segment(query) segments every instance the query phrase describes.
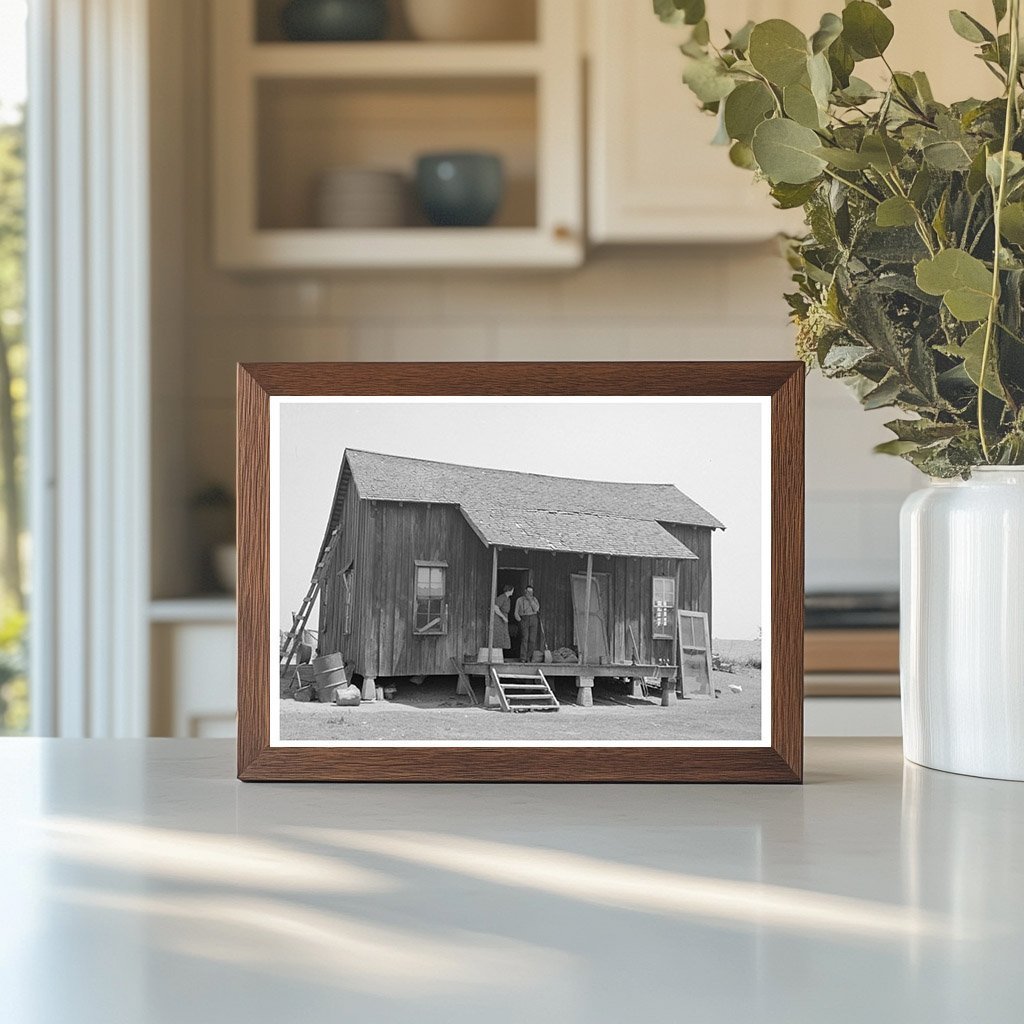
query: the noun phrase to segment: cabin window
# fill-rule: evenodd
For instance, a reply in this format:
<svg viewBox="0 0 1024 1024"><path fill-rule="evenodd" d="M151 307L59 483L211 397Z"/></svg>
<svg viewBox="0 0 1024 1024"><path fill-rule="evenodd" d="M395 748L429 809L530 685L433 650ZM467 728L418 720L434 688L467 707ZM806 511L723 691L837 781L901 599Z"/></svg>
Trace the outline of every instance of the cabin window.
<svg viewBox="0 0 1024 1024"><path fill-rule="evenodd" d="M654 639L673 639L673 615L676 604L676 581L670 577L653 577L653 610L652 619Z"/></svg>
<svg viewBox="0 0 1024 1024"><path fill-rule="evenodd" d="M414 632L419 635L433 635L447 633L447 592L446 587L447 565L443 563L432 563L416 562L415 592Z"/></svg>

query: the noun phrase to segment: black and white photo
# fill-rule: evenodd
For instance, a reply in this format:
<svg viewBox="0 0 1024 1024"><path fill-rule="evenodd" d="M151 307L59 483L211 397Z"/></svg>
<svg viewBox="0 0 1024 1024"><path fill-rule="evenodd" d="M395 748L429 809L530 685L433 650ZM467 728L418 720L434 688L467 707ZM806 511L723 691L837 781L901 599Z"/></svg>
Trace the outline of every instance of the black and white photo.
<svg viewBox="0 0 1024 1024"><path fill-rule="evenodd" d="M270 743L281 746L516 746L767 746L770 741L770 400L766 397L336 397L273 397L270 404L270 583L272 659L270 685Z"/></svg>

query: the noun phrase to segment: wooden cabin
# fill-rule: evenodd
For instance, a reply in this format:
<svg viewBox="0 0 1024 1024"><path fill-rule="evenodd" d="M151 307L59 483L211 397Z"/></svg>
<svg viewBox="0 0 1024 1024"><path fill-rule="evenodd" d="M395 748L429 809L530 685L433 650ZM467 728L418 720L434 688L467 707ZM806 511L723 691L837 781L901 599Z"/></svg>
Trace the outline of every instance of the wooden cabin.
<svg viewBox="0 0 1024 1024"><path fill-rule="evenodd" d="M344 455L319 561L324 563L319 618L321 654L341 652L370 694L380 678L455 674L453 662L479 672L478 651L490 648L492 600L505 582L514 584L513 605L529 583L539 601L544 643L549 649L573 648L584 662L560 669L592 683L593 676L636 675L635 666L645 664L653 675L674 674L676 608L705 612L710 619L712 607L711 535L724 525L673 485L602 482L473 467L353 450Z"/></svg>

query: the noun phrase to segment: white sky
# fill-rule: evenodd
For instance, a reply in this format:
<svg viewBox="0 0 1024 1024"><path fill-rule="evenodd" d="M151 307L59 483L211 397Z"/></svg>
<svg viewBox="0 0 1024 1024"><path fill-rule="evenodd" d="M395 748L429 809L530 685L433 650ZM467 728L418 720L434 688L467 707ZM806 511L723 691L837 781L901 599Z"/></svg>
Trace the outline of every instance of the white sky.
<svg viewBox="0 0 1024 1024"><path fill-rule="evenodd" d="M762 464L761 405L723 400L710 403L601 402L597 404L472 402L388 403L280 402L280 623L286 629L307 590L328 517L342 455L346 447L472 465L599 480L674 484L723 522L728 528L713 535L714 628L718 638L754 638L761 624L762 573L761 544Z"/></svg>
<svg viewBox="0 0 1024 1024"><path fill-rule="evenodd" d="M0 120L10 119L12 109L24 102L26 95L26 52L25 25L27 14L26 0L0 0Z"/></svg>

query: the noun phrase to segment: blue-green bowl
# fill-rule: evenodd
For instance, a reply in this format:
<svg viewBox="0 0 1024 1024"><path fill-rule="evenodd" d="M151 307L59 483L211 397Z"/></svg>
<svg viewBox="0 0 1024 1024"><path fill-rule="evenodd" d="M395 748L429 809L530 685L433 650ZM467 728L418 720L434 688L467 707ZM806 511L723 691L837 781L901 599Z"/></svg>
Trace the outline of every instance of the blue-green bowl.
<svg viewBox="0 0 1024 1024"><path fill-rule="evenodd" d="M490 223L498 212L504 197L505 187L503 163L498 155L479 152L448 152L427 154L418 159L416 175L416 188L423 209L431 225L448 227L481 227Z"/></svg>
<svg viewBox="0 0 1024 1024"><path fill-rule="evenodd" d="M294 41L366 41L382 39L386 31L388 22L387 0L291 0L281 12L281 23L285 38Z"/></svg>

